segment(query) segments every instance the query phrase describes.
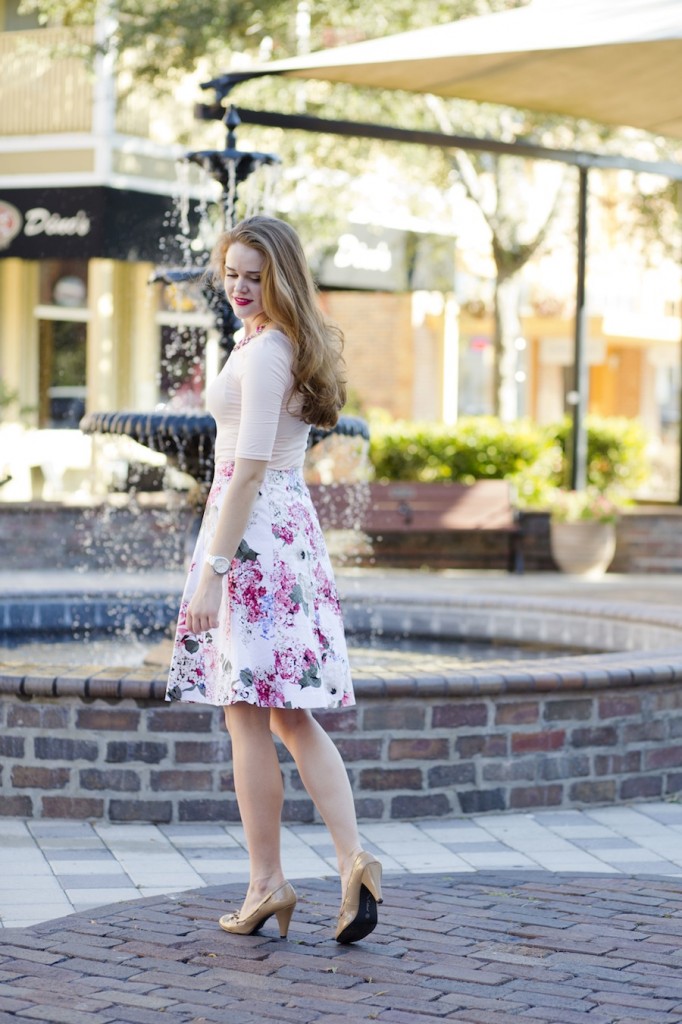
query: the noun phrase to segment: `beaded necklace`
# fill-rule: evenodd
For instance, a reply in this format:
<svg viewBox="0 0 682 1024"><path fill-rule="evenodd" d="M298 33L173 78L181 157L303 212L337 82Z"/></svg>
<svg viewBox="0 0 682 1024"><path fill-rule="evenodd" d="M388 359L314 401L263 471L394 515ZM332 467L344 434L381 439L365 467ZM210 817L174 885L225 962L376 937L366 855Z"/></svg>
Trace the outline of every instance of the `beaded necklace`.
<svg viewBox="0 0 682 1024"><path fill-rule="evenodd" d="M250 334L243 338L235 344L233 351L236 351L244 346L254 338L261 334L271 323L269 319L260 325Z"/></svg>

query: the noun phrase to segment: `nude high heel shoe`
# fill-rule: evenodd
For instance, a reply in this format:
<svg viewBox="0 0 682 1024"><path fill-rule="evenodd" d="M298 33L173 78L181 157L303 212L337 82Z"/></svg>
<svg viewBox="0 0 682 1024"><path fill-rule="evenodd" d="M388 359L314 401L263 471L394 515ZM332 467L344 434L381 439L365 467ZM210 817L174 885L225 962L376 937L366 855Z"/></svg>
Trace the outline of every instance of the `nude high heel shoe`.
<svg viewBox="0 0 682 1024"><path fill-rule="evenodd" d="M377 904L383 903L381 889L382 866L379 861L367 852L361 852L355 859L348 882L338 921L335 938L337 942L345 944L360 940L374 930L378 921Z"/></svg>
<svg viewBox="0 0 682 1024"><path fill-rule="evenodd" d="M290 882L285 882L281 887L267 895L248 917L241 918L235 913L223 915L218 922L222 929L232 934L249 935L255 934L270 917L276 916L280 931L280 937L286 939L290 922L296 903L296 894Z"/></svg>

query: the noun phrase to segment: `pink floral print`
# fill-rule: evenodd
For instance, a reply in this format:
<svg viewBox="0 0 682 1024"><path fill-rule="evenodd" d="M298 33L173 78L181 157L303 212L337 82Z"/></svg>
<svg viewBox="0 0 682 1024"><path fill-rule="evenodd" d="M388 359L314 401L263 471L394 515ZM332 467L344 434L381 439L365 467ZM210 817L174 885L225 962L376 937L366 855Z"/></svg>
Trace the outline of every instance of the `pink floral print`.
<svg viewBox="0 0 682 1024"><path fill-rule="evenodd" d="M195 636L186 629L186 613L215 529L220 507L232 477L233 463L218 463L180 606L166 699L222 706L240 701L259 706L285 708L333 708L355 704L340 606L326 547L312 502L300 470L268 470L242 541L223 583L224 589L218 628Z"/></svg>

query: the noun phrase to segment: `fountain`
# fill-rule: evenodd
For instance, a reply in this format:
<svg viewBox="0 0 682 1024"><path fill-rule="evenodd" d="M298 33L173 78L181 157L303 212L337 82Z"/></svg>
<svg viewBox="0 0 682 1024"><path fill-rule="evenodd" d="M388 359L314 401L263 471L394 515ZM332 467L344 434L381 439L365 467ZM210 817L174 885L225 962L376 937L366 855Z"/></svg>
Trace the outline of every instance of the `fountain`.
<svg viewBox="0 0 682 1024"><path fill-rule="evenodd" d="M152 412L90 412L80 421L80 429L86 434L111 434L129 437L151 450L166 455L170 464L190 475L202 486L211 481L213 474L213 453L215 438L215 422L209 414L170 410ZM235 132L241 121L235 107L230 105L222 119L227 129L226 149L188 152L184 160L199 166L222 186L222 221L225 226L236 224L238 191L241 184L260 167L280 163L275 154L238 150ZM205 303L213 314L223 353L228 359L234 346L234 336L242 325L221 291L215 288L204 267L158 267L149 283L180 284L188 282L199 283ZM358 417L342 415L333 430L312 427L309 437L310 448L331 434L369 439L367 424Z"/></svg>

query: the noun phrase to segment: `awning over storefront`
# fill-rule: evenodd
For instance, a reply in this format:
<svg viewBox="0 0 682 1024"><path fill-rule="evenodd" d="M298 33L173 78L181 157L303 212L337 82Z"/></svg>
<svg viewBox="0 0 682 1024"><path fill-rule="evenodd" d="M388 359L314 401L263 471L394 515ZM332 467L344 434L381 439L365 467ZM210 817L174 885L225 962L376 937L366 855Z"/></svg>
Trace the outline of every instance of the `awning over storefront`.
<svg viewBox="0 0 682 1024"><path fill-rule="evenodd" d="M85 259L101 257L127 261L159 261L161 253L160 241L164 241L164 262L181 257L174 238L178 231L169 231L169 223L173 218L171 197L103 187L56 188L0 190L0 258L13 257L28 259ZM192 214L192 232L196 226L196 217Z"/></svg>

